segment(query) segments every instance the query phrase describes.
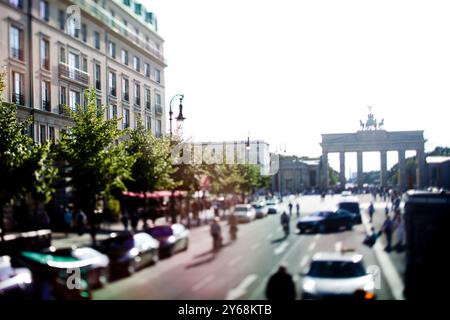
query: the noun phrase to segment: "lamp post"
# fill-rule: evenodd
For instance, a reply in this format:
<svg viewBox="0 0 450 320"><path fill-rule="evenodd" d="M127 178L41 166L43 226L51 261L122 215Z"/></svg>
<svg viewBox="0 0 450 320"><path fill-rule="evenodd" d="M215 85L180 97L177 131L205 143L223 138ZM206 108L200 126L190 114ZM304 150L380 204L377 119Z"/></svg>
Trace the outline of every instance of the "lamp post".
<svg viewBox="0 0 450 320"><path fill-rule="evenodd" d="M183 107L182 103L184 98L184 94L176 94L171 100L169 106L169 116L170 136L171 141L172 139L173 132L172 129L172 123L173 117L172 104L175 99L175 98L180 97L179 100L179 113L177 117L176 118L177 121L181 122L185 120L186 119L183 115L182 109Z"/></svg>

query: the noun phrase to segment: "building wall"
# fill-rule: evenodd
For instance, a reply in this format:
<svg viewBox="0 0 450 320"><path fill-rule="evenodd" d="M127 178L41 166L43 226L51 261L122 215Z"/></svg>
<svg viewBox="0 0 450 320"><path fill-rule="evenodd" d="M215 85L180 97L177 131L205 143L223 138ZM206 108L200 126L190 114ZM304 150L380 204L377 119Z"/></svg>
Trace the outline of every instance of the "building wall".
<svg viewBox="0 0 450 320"><path fill-rule="evenodd" d="M294 157L280 157L278 173L273 176L272 181L272 189L274 192L291 193L299 193L318 187L318 182L319 170L317 165L312 165L305 163Z"/></svg>
<svg viewBox="0 0 450 320"><path fill-rule="evenodd" d="M2 94L4 101L12 102L13 87L12 71L23 73L22 91L24 98L23 105L20 109L20 116L34 115L34 140L40 142L40 127L44 125L47 139L52 127L55 132L55 140L59 137L60 130L71 124L60 108L61 86L66 88L66 102L69 103L69 92L74 89L80 93L82 105L84 92L87 88L95 86L95 64L99 64L101 68L100 90L97 90L97 98L112 111L111 104L117 104L117 117L123 116L126 109L130 112L130 127L134 127L138 115L146 124L146 117L150 117L150 128L155 133L157 120L161 123L161 133L165 133L165 102L164 69L166 65L163 56L163 40L154 30L154 26L147 26L138 16L133 16L132 9L125 9L121 1L95 1L91 0L79 1L64 1L48 0L48 21L44 20L40 13L40 1L23 0L21 9L10 4L14 0L0 0L0 66L5 66L7 75L6 91ZM81 4L81 24L86 26L86 40L81 29L78 33L78 38L68 34L60 26L60 11L65 13L68 6L74 4ZM80 60L80 72L84 77L83 69L87 71L88 80L84 83L63 76L60 72L61 48L65 48L65 61L67 65L69 52L77 54ZM23 61L12 58L10 52L10 25L16 25L22 30L23 42ZM41 39L49 40L49 70L42 69L41 58ZM50 81L50 99L49 110L43 110L41 80ZM116 71L116 98L109 94L108 77L108 70ZM129 104L122 97L122 78L129 78ZM126 34L119 22L126 20L131 30L139 29L139 40L130 31ZM134 105L134 83L140 84L140 106ZM128 66L121 62L121 48L128 50ZM110 57L108 50L109 41L115 43L116 58ZM145 107L145 88L150 89L150 109ZM140 72L133 70L133 59L136 55L140 61ZM94 31L100 34L100 49L95 48ZM161 95L161 109L156 111L156 93ZM144 66L147 62L150 66L150 75L144 74ZM114 12L114 21L106 18L110 11ZM159 70L160 78L157 82L156 70ZM87 66L83 66L83 58L86 58ZM98 12L102 12L103 16L99 16Z"/></svg>

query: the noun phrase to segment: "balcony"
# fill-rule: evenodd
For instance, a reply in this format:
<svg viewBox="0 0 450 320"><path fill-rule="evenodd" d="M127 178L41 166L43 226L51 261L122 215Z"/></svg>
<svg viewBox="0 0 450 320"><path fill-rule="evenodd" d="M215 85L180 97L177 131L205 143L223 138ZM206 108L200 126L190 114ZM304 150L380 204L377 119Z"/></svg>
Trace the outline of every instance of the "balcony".
<svg viewBox="0 0 450 320"><path fill-rule="evenodd" d="M128 103L129 99L129 94L130 93L127 92L123 93L123 97L122 97L124 101L127 101Z"/></svg>
<svg viewBox="0 0 450 320"><path fill-rule="evenodd" d="M49 112L51 112L50 102L47 100L42 100L42 110Z"/></svg>
<svg viewBox="0 0 450 320"><path fill-rule="evenodd" d="M15 93L13 94L12 95L11 102L16 105L24 106L25 105L24 100L24 95L22 94Z"/></svg>
<svg viewBox="0 0 450 320"><path fill-rule="evenodd" d="M73 80L86 86L89 84L89 74L81 70L74 67L68 65L60 61L59 66L59 75L67 79L72 80Z"/></svg>
<svg viewBox="0 0 450 320"><path fill-rule="evenodd" d="M65 116L69 116L70 114L70 112L65 108L65 104L60 104L59 107L59 114Z"/></svg>
<svg viewBox="0 0 450 320"><path fill-rule="evenodd" d="M156 114L162 114L162 109L161 105L157 105L156 104L155 109Z"/></svg>
<svg viewBox="0 0 450 320"><path fill-rule="evenodd" d="M11 48L10 51L11 57L22 61L24 60L23 50L18 48Z"/></svg>

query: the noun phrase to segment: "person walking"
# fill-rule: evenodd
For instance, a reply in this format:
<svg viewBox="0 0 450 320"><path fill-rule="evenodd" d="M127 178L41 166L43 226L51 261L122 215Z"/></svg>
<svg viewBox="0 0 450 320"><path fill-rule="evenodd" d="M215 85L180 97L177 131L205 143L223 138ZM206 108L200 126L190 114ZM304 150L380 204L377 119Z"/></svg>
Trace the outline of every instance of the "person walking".
<svg viewBox="0 0 450 320"><path fill-rule="evenodd" d="M216 216L213 220L212 225L211 223L210 233L213 239L213 252L217 252L220 248L222 244L221 227L219 223L220 219L217 217Z"/></svg>
<svg viewBox="0 0 450 320"><path fill-rule="evenodd" d="M290 217L284 210L280 218L280 222L285 233L285 237L287 237L289 235L290 231Z"/></svg>
<svg viewBox="0 0 450 320"><path fill-rule="evenodd" d="M66 207L64 214L64 221L65 225L66 235L71 231L73 218L73 214L71 210L70 211L70 207Z"/></svg>
<svg viewBox="0 0 450 320"><path fill-rule="evenodd" d="M233 241L237 239L237 234L238 228L237 223L237 219L234 213L231 213L229 216L229 227L230 237Z"/></svg>
<svg viewBox="0 0 450 320"><path fill-rule="evenodd" d="M370 219L371 224L373 220L373 215L375 211L375 209L372 201L369 206L368 211Z"/></svg>
<svg viewBox="0 0 450 320"><path fill-rule="evenodd" d="M296 206L296 216L299 217L300 215L300 205L297 201Z"/></svg>
<svg viewBox="0 0 450 320"><path fill-rule="evenodd" d="M392 249L392 236L394 225L392 219L391 219L389 214L388 214L383 224L382 229L386 237L387 242L387 246L385 247L385 251L390 252Z"/></svg>
<svg viewBox="0 0 450 320"><path fill-rule="evenodd" d="M128 223L129 219L128 214L126 211L122 213L122 215L121 220L124 226L124 230L127 231L128 231Z"/></svg>
<svg viewBox="0 0 450 320"><path fill-rule="evenodd" d="M293 215L292 214L293 205L291 201L288 205L289 209L289 216Z"/></svg>
<svg viewBox="0 0 450 320"><path fill-rule="evenodd" d="M296 294L295 285L292 278L291 274L289 274L285 265L280 265L278 271L271 276L267 284L265 292L267 299L272 301L277 300L281 301L294 300L296 299Z"/></svg>

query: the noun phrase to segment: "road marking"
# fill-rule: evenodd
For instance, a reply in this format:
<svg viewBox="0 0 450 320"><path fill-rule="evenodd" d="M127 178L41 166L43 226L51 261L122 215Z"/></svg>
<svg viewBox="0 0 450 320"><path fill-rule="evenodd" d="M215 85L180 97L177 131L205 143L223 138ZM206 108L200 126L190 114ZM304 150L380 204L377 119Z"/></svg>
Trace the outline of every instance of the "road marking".
<svg viewBox="0 0 450 320"><path fill-rule="evenodd" d="M255 274L250 274L236 287L232 289L227 293L226 300L235 300L243 296L247 291L247 288L259 277Z"/></svg>
<svg viewBox="0 0 450 320"><path fill-rule="evenodd" d="M242 258L242 256L238 256L234 258L227 263L228 266L231 267L241 260Z"/></svg>
<svg viewBox="0 0 450 320"><path fill-rule="evenodd" d="M339 242L336 242L334 247L336 252L340 252L342 251L343 243L341 241L337 241Z"/></svg>
<svg viewBox="0 0 450 320"><path fill-rule="evenodd" d="M212 275L210 275L205 278L201 280L195 285L192 287L192 291L197 291L204 287L209 283L214 280L215 277Z"/></svg>
<svg viewBox="0 0 450 320"><path fill-rule="evenodd" d="M315 248L316 244L316 242L313 242L309 245L308 250L311 251Z"/></svg>
<svg viewBox="0 0 450 320"><path fill-rule="evenodd" d="M261 245L261 243L257 243L253 244L250 248L251 250L255 250L259 248Z"/></svg>
<svg viewBox="0 0 450 320"><path fill-rule="evenodd" d="M272 238L273 234L271 233L267 235L266 238L268 240L270 240Z"/></svg>
<svg viewBox="0 0 450 320"><path fill-rule="evenodd" d="M289 243L286 241L285 241L279 245L274 251L275 255L278 255L284 252L288 246Z"/></svg>
<svg viewBox="0 0 450 320"><path fill-rule="evenodd" d="M300 269L303 269L305 267L309 260L309 255L307 255L303 257L299 265Z"/></svg>

